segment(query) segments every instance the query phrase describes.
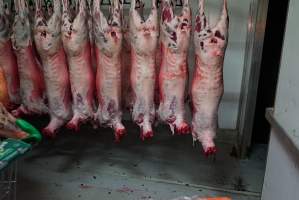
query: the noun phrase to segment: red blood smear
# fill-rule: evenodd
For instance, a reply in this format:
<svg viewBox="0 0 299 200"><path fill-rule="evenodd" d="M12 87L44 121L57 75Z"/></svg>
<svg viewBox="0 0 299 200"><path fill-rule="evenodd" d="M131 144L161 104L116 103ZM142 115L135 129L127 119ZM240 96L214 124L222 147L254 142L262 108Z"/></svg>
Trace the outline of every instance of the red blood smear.
<svg viewBox="0 0 299 200"><path fill-rule="evenodd" d="M117 189L117 192L124 193L129 193L132 192L130 193L134 192L134 190L129 188L130 187L124 187L126 186L123 187L119 189Z"/></svg>
<svg viewBox="0 0 299 200"><path fill-rule="evenodd" d="M89 185L81 184L80 187L82 189L89 189L94 187L90 185Z"/></svg>
<svg viewBox="0 0 299 200"><path fill-rule="evenodd" d="M144 141L152 138L154 135L152 131L148 131L148 132L143 133L145 132L141 133L141 140Z"/></svg>
<svg viewBox="0 0 299 200"><path fill-rule="evenodd" d="M217 151L216 147L209 147L205 152L205 156L208 156L206 157L213 155L215 155Z"/></svg>
<svg viewBox="0 0 299 200"><path fill-rule="evenodd" d="M116 32L112 31L111 34L112 37L116 37Z"/></svg>
<svg viewBox="0 0 299 200"><path fill-rule="evenodd" d="M225 39L223 35L221 34L219 30L218 29L215 33L215 37L217 37L223 40Z"/></svg>
<svg viewBox="0 0 299 200"><path fill-rule="evenodd" d="M199 21L197 24L196 22L195 30L196 32L200 32L201 30L201 23Z"/></svg>
<svg viewBox="0 0 299 200"><path fill-rule="evenodd" d="M177 36L175 32L173 32L172 31L171 38L175 43L177 40Z"/></svg>
<svg viewBox="0 0 299 200"><path fill-rule="evenodd" d="M217 44L217 39L213 38L212 38L210 42L210 43L214 43Z"/></svg>
<svg viewBox="0 0 299 200"><path fill-rule="evenodd" d="M169 8L167 8L163 10L162 19L162 21L168 20L166 21L169 22L171 21L171 16L172 16L171 12Z"/></svg>
<svg viewBox="0 0 299 200"><path fill-rule="evenodd" d="M126 130L124 129L116 129L115 132L115 143L120 143L121 139L126 135Z"/></svg>

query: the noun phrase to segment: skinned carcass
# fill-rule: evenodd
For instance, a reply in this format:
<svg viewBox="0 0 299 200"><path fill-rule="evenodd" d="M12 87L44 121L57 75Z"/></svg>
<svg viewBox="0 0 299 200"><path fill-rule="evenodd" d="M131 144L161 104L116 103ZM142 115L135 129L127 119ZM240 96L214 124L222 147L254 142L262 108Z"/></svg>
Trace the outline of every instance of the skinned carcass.
<svg viewBox="0 0 299 200"><path fill-rule="evenodd" d="M194 38L195 48L195 70L192 85L192 108L193 112L192 129L192 133L194 141L198 140L202 143L203 149L206 155L216 154L216 148L213 140L216 135L216 131L218 124L218 110L220 101L222 97L224 88L223 83L223 64L228 38L228 27L229 23L227 9L227 0L224 0L222 14L218 22L215 27L211 28L210 27L204 12L204 0L199 0L199 12L196 17Z"/></svg>
<svg viewBox="0 0 299 200"><path fill-rule="evenodd" d="M129 24L130 35L131 55L131 86L133 93L133 104L132 117L134 122L141 128L141 132L140 136L142 140L153 137L152 125L155 119L155 105L154 100L155 86L156 74L155 70L156 52L159 32L158 13L156 5L156 0L152 0L152 6L150 14L146 20L144 18L138 11L136 8L136 0L132 0L131 4Z"/></svg>
<svg viewBox="0 0 299 200"><path fill-rule="evenodd" d="M95 42L95 49L97 68L97 73L96 84L98 101L99 105L97 114L96 115L101 125L108 126L114 129L115 140L118 142L125 133L125 128L121 121L122 116L121 103L121 51L123 35L122 35L121 12L121 7L118 0L113 0L111 6L109 19L106 18L101 10L100 4L100 0L94 0L93 9L93 27Z"/></svg>
<svg viewBox="0 0 299 200"><path fill-rule="evenodd" d="M12 28L12 35L11 37L13 48L17 58L18 69L20 81L20 94L22 103L20 107L13 111L14 116L19 116L22 114L43 114L49 112L45 103L45 86L41 66L36 56L36 55L32 38L32 31L30 23L28 6L26 0L15 0L14 2L16 13L14 18L14 22Z"/></svg>
<svg viewBox="0 0 299 200"><path fill-rule="evenodd" d="M129 24L129 14L124 14L124 10L122 8L122 30L123 34L122 51L121 56L122 54L122 100L123 108L127 110L132 111L133 107L133 97L130 78L131 70L131 50ZM140 14L140 16L143 16L144 4L144 2L136 0L136 9Z"/></svg>
<svg viewBox="0 0 299 200"><path fill-rule="evenodd" d="M183 0L183 6L180 16L174 16L173 6L170 0L164 0L162 3L160 30L161 62L159 77L160 103L158 112L160 120L169 124L173 134L175 133L180 134L187 134L190 132L190 128L185 119L185 110L184 105L186 84L188 79L188 65L187 61L191 27L191 11L188 0Z"/></svg>
<svg viewBox="0 0 299 200"><path fill-rule="evenodd" d="M92 67L91 52L91 48L89 35L88 16L88 10L86 0L80 0L76 1L77 4L75 13L72 14L71 8L68 0L63 0L62 28L61 27L63 45L66 53L69 66L69 72L73 104L72 106L73 112L73 118L68 122L67 127L71 129L78 130L81 123L94 118L94 73Z"/></svg>
<svg viewBox="0 0 299 200"><path fill-rule="evenodd" d="M55 136L55 132L71 118L72 114L71 94L69 77L67 63L61 37L61 0L53 0L53 12L49 13L45 13L42 9L42 0L36 0L35 20L34 29L34 36L36 48L40 56L43 66L43 70L46 88L46 93L49 105L49 113L51 117L51 120L49 124L43 131L44 134L51 137ZM49 15L48 19L45 17Z"/></svg>

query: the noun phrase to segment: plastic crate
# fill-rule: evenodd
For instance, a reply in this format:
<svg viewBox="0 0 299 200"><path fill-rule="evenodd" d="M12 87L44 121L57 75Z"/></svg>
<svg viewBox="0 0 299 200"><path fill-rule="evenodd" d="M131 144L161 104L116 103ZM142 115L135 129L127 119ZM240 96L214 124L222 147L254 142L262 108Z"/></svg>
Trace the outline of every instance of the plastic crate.
<svg viewBox="0 0 299 200"><path fill-rule="evenodd" d="M31 145L20 140L10 139L6 139L8 140L0 141L0 200L15 200L16 198L16 192L17 166L17 159L28 151L31 147Z"/></svg>
<svg viewBox="0 0 299 200"><path fill-rule="evenodd" d="M0 172L0 200L16 200L17 174L17 162L15 162L11 164L9 166Z"/></svg>

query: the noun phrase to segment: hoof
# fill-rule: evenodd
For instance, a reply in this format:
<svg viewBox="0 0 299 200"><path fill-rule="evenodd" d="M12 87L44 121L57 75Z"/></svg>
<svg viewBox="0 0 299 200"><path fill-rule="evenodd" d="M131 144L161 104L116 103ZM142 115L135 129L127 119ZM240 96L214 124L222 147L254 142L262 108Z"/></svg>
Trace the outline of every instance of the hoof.
<svg viewBox="0 0 299 200"><path fill-rule="evenodd" d="M154 135L152 131L149 131L141 133L141 140L144 141L152 138Z"/></svg>
<svg viewBox="0 0 299 200"><path fill-rule="evenodd" d="M208 156L215 155L217 151L217 150L215 146L211 147L208 147L204 152L205 156L210 157Z"/></svg>
<svg viewBox="0 0 299 200"><path fill-rule="evenodd" d="M116 129L115 132L115 142L118 143L120 142L122 138L126 135L126 131L123 127L122 129Z"/></svg>
<svg viewBox="0 0 299 200"><path fill-rule="evenodd" d="M190 134L191 130L190 126L186 123L182 123L181 126L176 128L176 131L178 135L185 135Z"/></svg>
<svg viewBox="0 0 299 200"><path fill-rule="evenodd" d="M66 126L67 129L74 130L76 132L80 131L79 130L79 124L76 124L72 122L69 122Z"/></svg>
<svg viewBox="0 0 299 200"><path fill-rule="evenodd" d="M55 131L53 131L47 128L44 128L42 131L43 135L49 138L50 138L54 139L56 136L56 135Z"/></svg>

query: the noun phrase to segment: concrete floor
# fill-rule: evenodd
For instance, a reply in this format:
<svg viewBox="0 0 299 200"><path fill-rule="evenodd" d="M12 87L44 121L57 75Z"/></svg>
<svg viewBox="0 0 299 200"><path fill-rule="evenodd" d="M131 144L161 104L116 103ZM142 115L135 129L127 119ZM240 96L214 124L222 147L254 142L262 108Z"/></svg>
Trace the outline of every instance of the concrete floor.
<svg viewBox="0 0 299 200"><path fill-rule="evenodd" d="M66 131L62 132L54 141L45 141L19 162L18 187L18 200L72 200L76 199L97 200L115 199L132 200L148 199L159 200L168 200L181 196L191 196L195 195L206 196L229 196L236 200L258 200L263 182L266 154L266 147L262 146L255 147L249 159L240 161L230 155L233 144L228 133L222 133L217 143L219 150L216 158L207 158L203 156L199 145L193 146L191 136L171 136L167 127L159 126L156 132L156 136L153 140L146 142L139 141L139 129L129 122L127 126L130 131L127 137L119 144L113 143L113 135L110 129L93 130L87 126L83 128L81 132L76 134ZM222 139L228 138L226 142Z"/></svg>

